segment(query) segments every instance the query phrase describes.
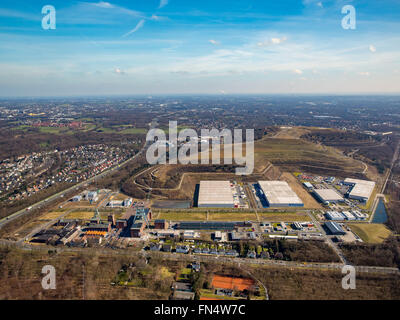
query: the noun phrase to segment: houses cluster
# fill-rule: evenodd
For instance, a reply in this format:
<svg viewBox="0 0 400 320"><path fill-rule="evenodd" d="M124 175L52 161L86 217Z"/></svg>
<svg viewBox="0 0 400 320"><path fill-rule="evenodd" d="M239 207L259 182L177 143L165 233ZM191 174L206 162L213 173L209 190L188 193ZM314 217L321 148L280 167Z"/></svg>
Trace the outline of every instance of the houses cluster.
<svg viewBox="0 0 400 320"><path fill-rule="evenodd" d="M18 157L14 159L6 159L0 162L0 194L8 195L7 199L11 202L29 197L34 194L55 184L62 183L77 183L88 179L103 172L108 169L121 163L133 155L132 151L119 147L109 146L105 144L99 144L95 145L89 145L72 148L62 151L55 150L50 152L45 152L35 153ZM52 175L47 175L49 169L54 163L56 158L60 158L62 165L58 172Z"/></svg>

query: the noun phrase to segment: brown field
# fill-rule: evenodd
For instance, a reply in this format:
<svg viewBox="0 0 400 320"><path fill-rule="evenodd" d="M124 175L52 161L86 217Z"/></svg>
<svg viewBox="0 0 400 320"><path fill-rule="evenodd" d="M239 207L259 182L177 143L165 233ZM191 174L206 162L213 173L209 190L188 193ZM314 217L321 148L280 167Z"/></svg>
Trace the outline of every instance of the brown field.
<svg viewBox="0 0 400 320"><path fill-rule="evenodd" d="M286 172L284 172L281 177L281 180L283 180L287 182L292 189L304 203L304 208L309 209L318 209L322 208L320 204L313 198L307 190L305 190L298 180L290 173Z"/></svg>
<svg viewBox="0 0 400 320"><path fill-rule="evenodd" d="M354 233L355 232L364 242L371 243L383 243L385 239L387 239L392 233L384 224L364 223L349 223L348 225Z"/></svg>

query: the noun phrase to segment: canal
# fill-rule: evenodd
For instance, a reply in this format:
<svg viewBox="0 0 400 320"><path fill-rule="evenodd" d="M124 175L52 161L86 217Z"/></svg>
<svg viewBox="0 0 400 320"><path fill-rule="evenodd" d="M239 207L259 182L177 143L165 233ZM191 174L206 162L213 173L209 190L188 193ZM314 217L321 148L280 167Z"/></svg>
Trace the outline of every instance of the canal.
<svg viewBox="0 0 400 320"><path fill-rule="evenodd" d="M387 220L387 214L386 209L383 198L380 198L374 214L372 221L372 223L385 223Z"/></svg>

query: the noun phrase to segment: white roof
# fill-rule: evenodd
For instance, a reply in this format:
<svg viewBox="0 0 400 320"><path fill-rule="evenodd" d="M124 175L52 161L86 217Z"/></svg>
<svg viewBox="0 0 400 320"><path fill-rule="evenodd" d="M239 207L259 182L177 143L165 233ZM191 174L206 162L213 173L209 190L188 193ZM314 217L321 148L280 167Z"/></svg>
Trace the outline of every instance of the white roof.
<svg viewBox="0 0 400 320"><path fill-rule="evenodd" d="M371 181L355 179L347 178L343 181L348 184L354 184L354 186L351 191L349 195L351 196L349 197L358 197L368 199L371 195L373 191L375 186L375 182Z"/></svg>
<svg viewBox="0 0 400 320"><path fill-rule="evenodd" d="M233 195L229 181L201 181L200 184L199 196L198 201L198 205L217 204L223 205L224 204L230 205L234 205Z"/></svg>
<svg viewBox="0 0 400 320"><path fill-rule="evenodd" d="M290 187L287 182L283 181L258 181L258 183L262 189L270 205L279 204L277 205L292 204L301 204L303 203L297 195Z"/></svg>
<svg viewBox="0 0 400 320"><path fill-rule="evenodd" d="M343 196L339 194L339 193L332 189L314 189L314 193L315 193L324 201L339 201L343 200Z"/></svg>

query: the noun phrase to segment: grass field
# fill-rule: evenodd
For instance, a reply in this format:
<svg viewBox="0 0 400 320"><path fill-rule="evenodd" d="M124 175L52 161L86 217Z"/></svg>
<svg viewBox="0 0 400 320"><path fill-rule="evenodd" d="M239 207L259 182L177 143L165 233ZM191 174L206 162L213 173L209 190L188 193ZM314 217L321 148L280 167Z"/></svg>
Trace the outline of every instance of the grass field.
<svg viewBox="0 0 400 320"><path fill-rule="evenodd" d="M47 213L39 217L38 220L51 220L55 219L59 216L63 214L66 211L64 210L56 210Z"/></svg>
<svg viewBox="0 0 400 320"><path fill-rule="evenodd" d="M391 231L383 224L378 224L360 223L356 224L352 223L347 224L351 229L354 232L365 242L370 243L382 243L385 239L391 235Z"/></svg>
<svg viewBox="0 0 400 320"><path fill-rule="evenodd" d="M183 212L161 212L156 215L157 219L162 219L176 221L189 221L206 220L206 213L202 213L196 212L197 213Z"/></svg>
<svg viewBox="0 0 400 320"><path fill-rule="evenodd" d="M248 220L253 221L257 221L257 217L255 213L235 212L229 212L225 213L210 213L209 216L209 220L214 221L246 221Z"/></svg>
<svg viewBox="0 0 400 320"><path fill-rule="evenodd" d="M279 222L284 221L288 222L295 221L308 221L310 220L309 216L305 213L301 212L286 213L282 213L268 212L269 213L264 212L260 213L260 211L258 214L261 220L269 221L273 222L275 221Z"/></svg>

